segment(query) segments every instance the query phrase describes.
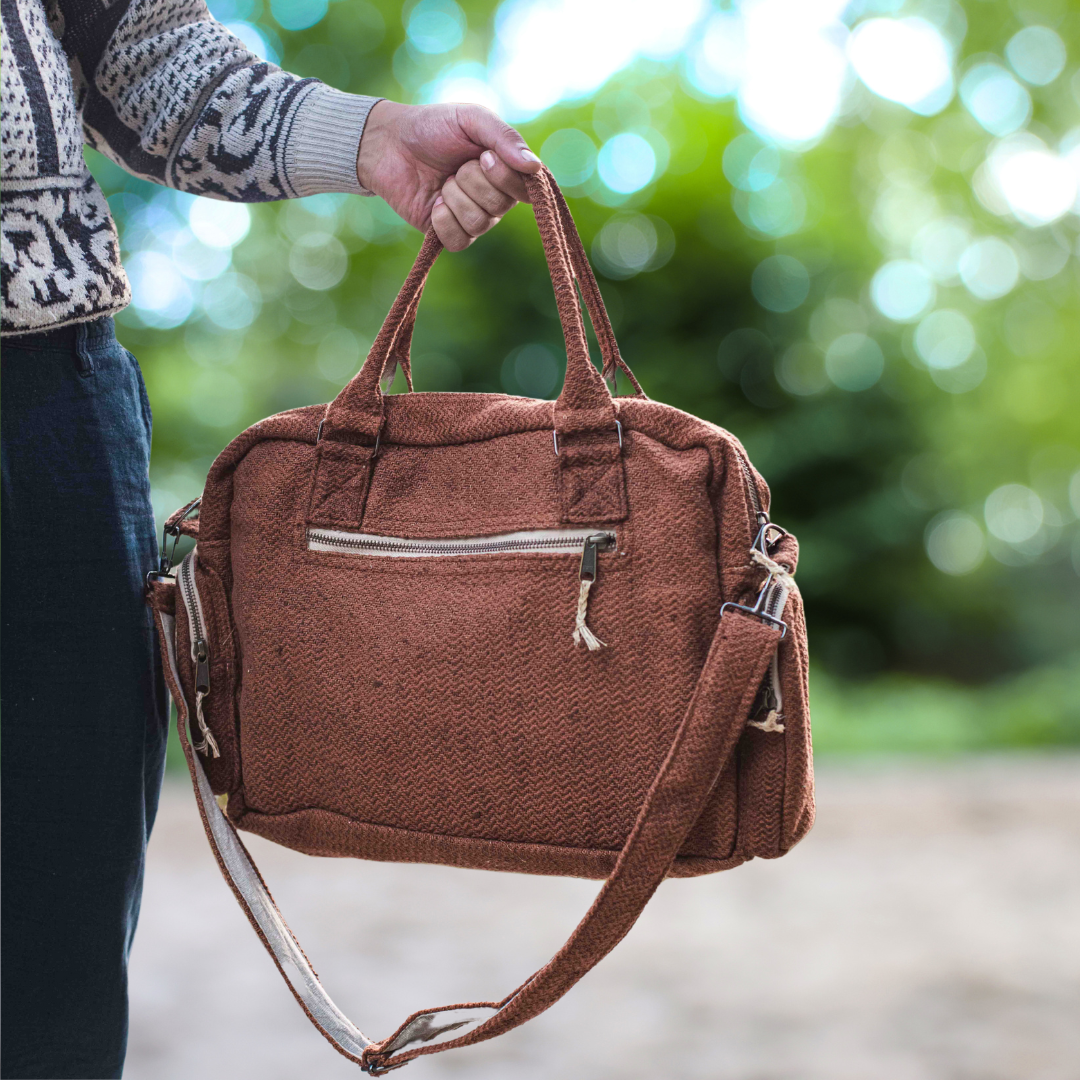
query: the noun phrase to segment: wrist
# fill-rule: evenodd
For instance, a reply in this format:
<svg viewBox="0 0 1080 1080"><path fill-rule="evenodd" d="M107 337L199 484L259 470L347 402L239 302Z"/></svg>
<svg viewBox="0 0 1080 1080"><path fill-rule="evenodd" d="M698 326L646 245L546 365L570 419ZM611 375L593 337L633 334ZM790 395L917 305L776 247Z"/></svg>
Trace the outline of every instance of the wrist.
<svg viewBox="0 0 1080 1080"><path fill-rule="evenodd" d="M409 106L383 99L373 106L368 116L357 153L356 170L359 183L369 191L375 191L372 181L376 167L386 154L391 145L397 140L401 116L408 110Z"/></svg>

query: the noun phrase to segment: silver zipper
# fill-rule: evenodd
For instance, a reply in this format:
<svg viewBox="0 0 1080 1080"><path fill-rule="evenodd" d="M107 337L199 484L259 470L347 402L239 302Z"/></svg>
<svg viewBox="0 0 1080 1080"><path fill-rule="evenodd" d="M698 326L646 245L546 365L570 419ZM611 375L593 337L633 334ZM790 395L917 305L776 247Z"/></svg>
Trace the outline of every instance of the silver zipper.
<svg viewBox="0 0 1080 1080"><path fill-rule="evenodd" d="M308 550L382 557L437 557L497 554L573 554L584 550L587 542L596 538L594 545L600 550L609 550L616 543L616 533L602 532L594 529L559 529L524 531L482 537L443 539L412 539L371 534L312 529L307 532Z"/></svg>
<svg viewBox="0 0 1080 1080"><path fill-rule="evenodd" d="M189 635L191 643L191 658L195 666L196 717L203 739L193 747L204 755L209 750L215 758L221 756L218 747L206 724L203 707L203 703L210 691L210 659L208 638L202 602L195 581L194 569L195 549L182 560L177 572L177 582L183 598L188 619Z"/></svg>
<svg viewBox="0 0 1080 1080"><path fill-rule="evenodd" d="M778 617L779 613L778 609L781 605L781 601L784 597L785 591L785 586L779 582L774 582L769 585L764 602L763 609L765 614L774 618Z"/></svg>
<svg viewBox="0 0 1080 1080"><path fill-rule="evenodd" d="M311 528L307 534L309 550L333 553L393 558L414 557L424 558L508 554L580 554L578 600L572 637L576 645L584 644L591 653L604 646L587 625L586 620L589 594L598 574L598 553L616 547L617 533L593 529L555 529L524 531L481 537L445 539L416 539Z"/></svg>
<svg viewBox="0 0 1080 1080"><path fill-rule="evenodd" d="M763 511L759 492L753 474L752 468L746 455L740 449L736 448L736 453L754 514L756 524L758 528L768 521L768 515Z"/></svg>

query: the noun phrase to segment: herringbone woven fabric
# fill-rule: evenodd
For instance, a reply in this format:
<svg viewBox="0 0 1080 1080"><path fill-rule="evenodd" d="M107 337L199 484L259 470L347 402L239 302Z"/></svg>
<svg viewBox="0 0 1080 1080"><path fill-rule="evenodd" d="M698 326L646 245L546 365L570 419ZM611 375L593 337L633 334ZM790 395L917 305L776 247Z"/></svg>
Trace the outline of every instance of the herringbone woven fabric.
<svg viewBox="0 0 1080 1080"><path fill-rule="evenodd" d="M408 373L413 320L439 242L430 234L362 369L332 404L283 412L248 429L223 452L209 473L197 523L175 519L171 527L199 535L190 595L155 586L158 608L176 607L174 686L182 712L206 724L205 754L188 751L193 773L226 798L229 823L305 852L608 879L593 908L557 958L506 999L415 1014L388 1039L345 1047L293 986L308 1014L341 1051L375 1073L427 1053L498 1035L549 1006L619 941L663 878L706 873L786 852L811 826L813 815L805 626L794 582L796 540L768 522L769 492L732 434L646 397L624 363L569 210L547 172L528 181L567 342L566 382L557 402L483 394L383 394L382 385L400 363ZM588 584L584 546L471 548L508 535L602 539ZM575 282L580 287L602 347L603 375L590 362ZM632 380L633 396L613 398L606 384L619 368ZM220 849L222 833L212 842L249 916L251 912Z"/></svg>

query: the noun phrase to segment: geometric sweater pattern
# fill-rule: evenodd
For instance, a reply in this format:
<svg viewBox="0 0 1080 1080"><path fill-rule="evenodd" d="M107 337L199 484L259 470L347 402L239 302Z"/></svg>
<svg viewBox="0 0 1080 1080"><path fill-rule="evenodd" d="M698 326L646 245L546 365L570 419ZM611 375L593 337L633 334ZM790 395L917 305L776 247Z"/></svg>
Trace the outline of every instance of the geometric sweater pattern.
<svg viewBox="0 0 1080 1080"><path fill-rule="evenodd" d="M260 202L330 192L369 194L357 181L356 158L367 115L379 98L345 94L314 79L301 79L259 58L211 16L202 0L0 0L2 24L0 158L2 332L4 336L66 325L117 313L131 301L130 287L120 261L120 244L106 200L84 161L83 144L91 146L134 175L189 193L227 201Z"/></svg>

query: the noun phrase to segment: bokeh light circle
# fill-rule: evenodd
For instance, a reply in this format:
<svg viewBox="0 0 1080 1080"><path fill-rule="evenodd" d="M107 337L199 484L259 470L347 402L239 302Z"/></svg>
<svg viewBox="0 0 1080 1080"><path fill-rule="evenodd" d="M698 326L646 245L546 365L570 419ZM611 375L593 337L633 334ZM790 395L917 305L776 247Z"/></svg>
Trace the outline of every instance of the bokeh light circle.
<svg viewBox="0 0 1080 1080"><path fill-rule="evenodd" d="M1029 84L1040 86L1046 85L1054 81L1064 69L1067 57L1065 45L1060 36L1051 28L1040 25L1031 25L1017 32L1006 45L1005 54L1014 71Z"/></svg>
<svg viewBox="0 0 1080 1080"><path fill-rule="evenodd" d="M301 237L290 249L289 260L289 270L298 283L311 290L322 291L335 287L344 277L348 269L348 254L341 242L331 235L313 231Z"/></svg>
<svg viewBox="0 0 1080 1080"><path fill-rule="evenodd" d="M556 131L545 140L539 155L554 175L558 183L564 187L576 187L590 179L596 170L597 150L591 138L578 128L565 128Z"/></svg>
<svg viewBox="0 0 1080 1080"><path fill-rule="evenodd" d="M828 348L825 355L825 370L830 380L841 389L856 392L867 390L879 381L884 371L884 357L880 347L874 339L862 333L853 332L839 336Z"/></svg>
<svg viewBox="0 0 1080 1080"><path fill-rule="evenodd" d="M933 305L936 295L936 289L929 273L920 263L910 260L894 260L882 266L873 277L871 284L871 297L878 310L888 318L896 322L908 322L917 319Z"/></svg>
<svg viewBox="0 0 1080 1080"><path fill-rule="evenodd" d="M744 133L731 140L725 148L722 159L722 166L725 175L734 188L749 192L757 192L769 187L778 177L781 164L780 154L776 147L766 144L750 133Z"/></svg>
<svg viewBox="0 0 1080 1080"><path fill-rule="evenodd" d="M258 315L262 304L261 292L255 282L245 275L234 273L222 275L203 295L203 307L208 318L223 330L242 330L249 326Z"/></svg>
<svg viewBox="0 0 1080 1080"><path fill-rule="evenodd" d="M972 572L984 561L986 550L985 536L977 521L969 515L961 512L950 511L938 515L928 524L925 534L925 549L930 560L938 570L951 575L964 575Z"/></svg>
<svg viewBox="0 0 1080 1080"><path fill-rule="evenodd" d="M1006 484L991 492L984 503L984 516L988 531L997 538L1010 544L1020 544L1033 538L1043 525L1045 514L1042 502L1036 492L1021 484Z"/></svg>
<svg viewBox="0 0 1080 1080"><path fill-rule="evenodd" d="M1011 291L1019 281L1020 269L1016 253L1007 242L997 237L985 237L974 242L965 250L958 264L959 275L964 284L973 295L984 300L998 299Z"/></svg>
<svg viewBox="0 0 1080 1080"><path fill-rule="evenodd" d="M916 233L911 246L912 255L927 271L937 283L951 283L958 277L960 258L969 245L971 237L969 222L959 218L945 218L931 220Z"/></svg>
<svg viewBox="0 0 1080 1080"><path fill-rule="evenodd" d="M971 322L960 312L948 308L929 313L919 324L914 335L915 348L918 354L928 367L939 369L955 368L964 363L972 354L976 346L976 335Z"/></svg>
<svg viewBox="0 0 1080 1080"><path fill-rule="evenodd" d="M952 97L951 51L938 29L926 20L916 17L902 19L876 18L861 22L852 33L847 46L848 56L856 72L867 87L879 96L899 103L919 113L930 115L941 110Z"/></svg>
<svg viewBox="0 0 1080 1080"><path fill-rule="evenodd" d="M630 194L646 186L654 177L657 166L656 154L649 142L640 135L632 132L624 132L607 140L599 152L597 164L600 178L609 189L620 194Z"/></svg>
<svg viewBox="0 0 1080 1080"><path fill-rule="evenodd" d="M808 342L800 342L789 347L777 361L775 369L776 379L783 389L796 396L813 396L827 389L830 384L830 380L825 369L824 356L820 349Z"/></svg>
<svg viewBox="0 0 1080 1080"><path fill-rule="evenodd" d="M961 97L969 112L985 130L999 137L1014 133L1026 125L1031 116L1032 104L1028 91L1006 70L994 63L980 63L967 72L960 84Z"/></svg>
<svg viewBox="0 0 1080 1080"><path fill-rule="evenodd" d="M160 252L147 250L135 253L125 264L132 291L132 305L145 324L160 329L167 329L180 325L192 314L194 299L190 288L170 257Z"/></svg>
<svg viewBox="0 0 1080 1080"><path fill-rule="evenodd" d="M637 214L617 214L610 219L599 232L593 244L594 259L605 276L615 279L626 279L644 271L654 270L667 263L675 251L675 235L669 224L661 218Z"/></svg>
<svg viewBox="0 0 1080 1080"><path fill-rule="evenodd" d="M789 312L800 306L808 296L810 284L810 276L804 265L796 259L787 255L773 255L763 260L754 270L751 281L752 292L760 305L768 310L778 312Z"/></svg>
<svg viewBox="0 0 1080 1080"><path fill-rule="evenodd" d="M241 203L227 202L200 197L192 202L187 213L191 231L199 241L211 247L230 248L241 242L249 232L251 224L251 213L247 205Z"/></svg>
<svg viewBox="0 0 1080 1080"><path fill-rule="evenodd" d="M231 248L210 247L199 240L188 230L184 230L172 243L172 255L175 266L189 280L208 281L216 278L227 270L231 261Z"/></svg>
<svg viewBox="0 0 1080 1080"><path fill-rule="evenodd" d="M560 365L555 355L548 346L538 343L531 343L513 350L505 359L502 369L502 383L507 392L543 399L550 398L558 386L560 375Z"/></svg>
<svg viewBox="0 0 1080 1080"><path fill-rule="evenodd" d="M328 9L328 0L271 0L271 12L274 18L284 30L297 31L312 27L324 17Z"/></svg>
<svg viewBox="0 0 1080 1080"><path fill-rule="evenodd" d="M1080 164L1071 157L1059 156L1034 135L1024 133L1002 141L995 146L987 161L990 177L1010 211L1024 224L1035 227L1052 223L1073 209L1076 203L1080 184Z"/></svg>
<svg viewBox="0 0 1080 1080"><path fill-rule="evenodd" d="M782 237L798 231L805 222L807 210L806 200L801 187L796 181L779 179L762 190L748 192L736 191L733 196L733 207L738 217L749 228L768 237Z"/></svg>
<svg viewBox="0 0 1080 1080"><path fill-rule="evenodd" d="M465 13L454 0L420 0L408 12L406 27L409 42L420 52L432 55L445 53L457 47L463 41L467 25Z"/></svg>

